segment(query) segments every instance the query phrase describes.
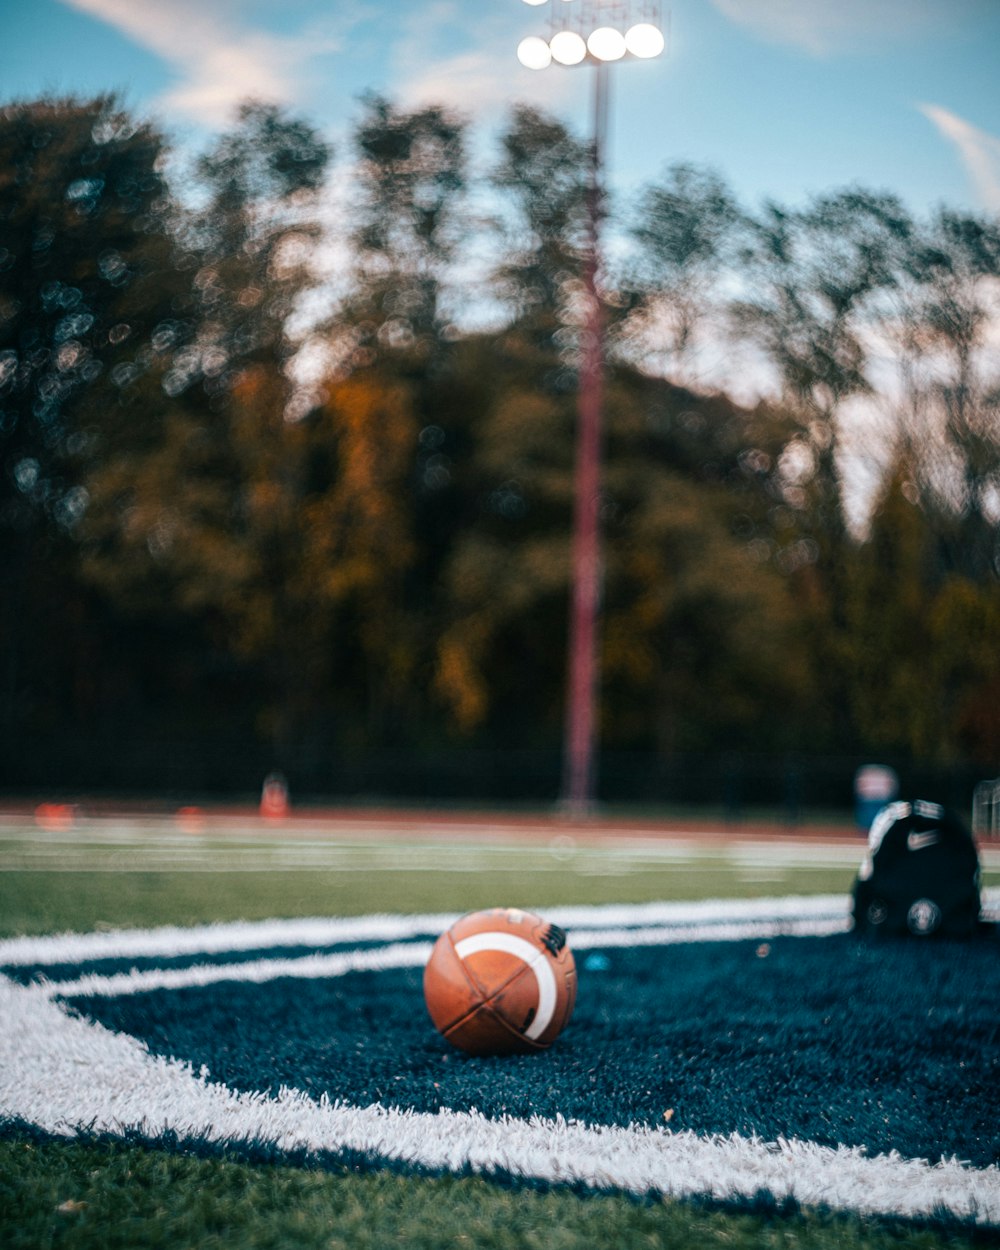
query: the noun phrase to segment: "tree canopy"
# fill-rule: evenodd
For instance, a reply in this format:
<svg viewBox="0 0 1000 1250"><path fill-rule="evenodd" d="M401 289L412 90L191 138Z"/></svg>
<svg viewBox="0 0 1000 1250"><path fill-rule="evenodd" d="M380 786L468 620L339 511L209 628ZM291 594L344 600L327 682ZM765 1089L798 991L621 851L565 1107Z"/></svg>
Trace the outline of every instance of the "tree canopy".
<svg viewBox="0 0 1000 1250"><path fill-rule="evenodd" d="M7 742L67 743L82 734L256 743L272 763L333 777L339 761L381 750L557 748L562 730L589 149L559 121L524 105L510 110L491 160L474 166L469 122L442 106L407 110L376 95L365 97L341 161L307 119L251 101L182 175L167 176L167 139L111 96L9 104L0 111L0 616L6 645L0 700ZM665 760L680 752L877 752L987 769L1000 754L1000 669L992 643L1000 617L1000 374L991 347L1000 315L1000 223L946 209L919 221L892 197L858 187L832 191L801 207L742 207L717 171L679 164L648 184L625 210L608 201L600 288L609 326L602 483L601 741ZM711 359L743 351L766 380L756 401L739 403L713 382ZM350 180L346 220L327 221L330 177ZM341 259L333 285L317 260L333 242Z"/></svg>

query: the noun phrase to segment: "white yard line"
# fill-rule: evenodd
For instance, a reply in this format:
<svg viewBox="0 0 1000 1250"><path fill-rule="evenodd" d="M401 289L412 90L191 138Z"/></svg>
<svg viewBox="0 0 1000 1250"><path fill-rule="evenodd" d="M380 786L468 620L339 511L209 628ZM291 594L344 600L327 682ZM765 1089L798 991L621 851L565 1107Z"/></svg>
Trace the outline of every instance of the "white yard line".
<svg viewBox="0 0 1000 1250"><path fill-rule="evenodd" d="M164 926L155 928L17 938L0 940L0 966L72 963L105 959L178 956L300 946L320 947L361 942L394 942L425 936L436 936L454 922L455 912L332 918L320 917L247 923L241 921L189 927ZM798 921L804 919L841 919L847 916L848 901L845 895L813 895L809 896L735 900L726 899L589 906L566 906L541 909L546 917L570 931L576 945L585 931L617 928L629 931L652 927L684 928L745 922Z"/></svg>
<svg viewBox="0 0 1000 1250"><path fill-rule="evenodd" d="M158 838L106 841L96 838L82 840L65 835L29 840L8 840L0 855L0 871L101 872L250 872L319 870L343 872L487 872L491 871L576 872L588 875L626 874L651 870L695 871L722 868L745 874L780 874L792 869L852 868L860 863L865 848L848 844L796 842L774 844L639 840L590 844L559 837L535 844L453 843L322 842L293 840L205 843L185 838Z"/></svg>

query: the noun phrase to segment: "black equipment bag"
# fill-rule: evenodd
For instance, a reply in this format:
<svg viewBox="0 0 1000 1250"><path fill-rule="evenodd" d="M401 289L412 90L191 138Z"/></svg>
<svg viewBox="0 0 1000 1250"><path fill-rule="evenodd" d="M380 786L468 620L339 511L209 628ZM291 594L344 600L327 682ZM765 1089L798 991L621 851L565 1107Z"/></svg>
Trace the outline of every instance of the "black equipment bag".
<svg viewBox="0 0 1000 1250"><path fill-rule="evenodd" d="M977 931L980 915L980 869L977 848L970 832L954 813L934 802L895 802L882 809L873 822L869 835L868 854L862 864L853 888L854 932L868 936L973 937Z"/></svg>

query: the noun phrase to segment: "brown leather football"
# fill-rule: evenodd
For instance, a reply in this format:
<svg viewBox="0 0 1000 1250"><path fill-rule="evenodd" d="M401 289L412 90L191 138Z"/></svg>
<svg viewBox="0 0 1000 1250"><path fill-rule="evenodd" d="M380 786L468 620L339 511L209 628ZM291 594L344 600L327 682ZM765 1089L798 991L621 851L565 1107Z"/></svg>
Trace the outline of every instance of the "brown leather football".
<svg viewBox="0 0 1000 1250"><path fill-rule="evenodd" d="M466 914L438 938L424 972L424 996L433 1024L449 1042L474 1056L545 1051L566 1026L574 1007L577 981L574 960L563 931L534 913L512 908L498 908Z"/></svg>

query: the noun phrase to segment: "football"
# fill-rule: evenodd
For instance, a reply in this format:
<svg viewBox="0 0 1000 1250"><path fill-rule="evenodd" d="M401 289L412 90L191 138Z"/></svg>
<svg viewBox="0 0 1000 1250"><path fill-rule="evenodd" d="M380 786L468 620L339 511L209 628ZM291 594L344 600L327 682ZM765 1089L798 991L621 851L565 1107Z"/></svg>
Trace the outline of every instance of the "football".
<svg viewBox="0 0 1000 1250"><path fill-rule="evenodd" d="M452 1045L474 1056L542 1052L558 1037L569 1020L576 1001L576 966L563 929L530 912L512 908L497 908L466 914L437 939L424 972L424 995L429 1014L436 1028Z"/></svg>

